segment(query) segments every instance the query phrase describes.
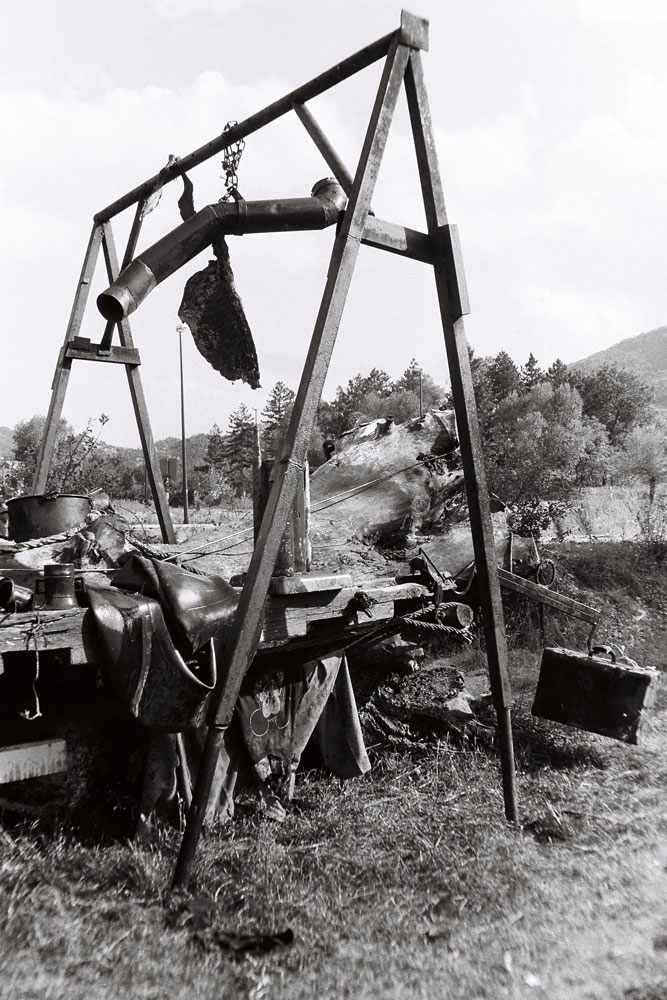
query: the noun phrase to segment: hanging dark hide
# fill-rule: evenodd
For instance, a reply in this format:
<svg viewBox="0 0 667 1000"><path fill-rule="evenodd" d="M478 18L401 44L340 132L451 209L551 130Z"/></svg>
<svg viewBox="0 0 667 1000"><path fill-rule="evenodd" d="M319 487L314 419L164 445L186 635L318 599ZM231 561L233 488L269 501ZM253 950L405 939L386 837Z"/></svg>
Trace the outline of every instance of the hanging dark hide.
<svg viewBox="0 0 667 1000"><path fill-rule="evenodd" d="M236 291L226 241L222 234L211 243L216 259L210 261L205 269L193 275L186 284L178 313L180 320L188 325L198 350L211 366L232 382L240 378L254 389L260 386L258 361L252 336L240 298ZM177 204L184 221L195 214L192 181L184 173L183 177L184 191Z"/></svg>
<svg viewBox="0 0 667 1000"><path fill-rule="evenodd" d="M205 269L196 273L187 281L178 314L181 320L188 325L198 350L209 363L227 379L234 381L240 378L254 389L259 387L259 369L255 346L240 298L236 291L225 238L221 235L212 243L216 259L210 261Z"/></svg>

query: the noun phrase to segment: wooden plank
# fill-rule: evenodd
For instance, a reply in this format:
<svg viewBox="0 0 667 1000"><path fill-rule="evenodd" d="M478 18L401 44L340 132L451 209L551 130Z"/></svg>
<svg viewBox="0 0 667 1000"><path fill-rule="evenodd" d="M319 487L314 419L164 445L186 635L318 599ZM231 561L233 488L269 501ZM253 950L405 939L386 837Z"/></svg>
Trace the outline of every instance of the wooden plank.
<svg viewBox="0 0 667 1000"><path fill-rule="evenodd" d="M415 15L404 9L401 12L400 41L404 44L417 49L428 51L429 43L429 21L425 18Z"/></svg>
<svg viewBox="0 0 667 1000"><path fill-rule="evenodd" d="M59 739L47 740L9 746L0 748L0 784L18 781L65 771L67 767L67 749L65 740Z"/></svg>
<svg viewBox="0 0 667 1000"><path fill-rule="evenodd" d="M599 610L552 591L545 587L527 580L499 567L498 574L501 586L505 588L570 616L584 621L590 624L598 624L601 614Z"/></svg>
<svg viewBox="0 0 667 1000"><path fill-rule="evenodd" d="M8 615L0 621L0 664L5 655L12 652L70 650L70 662L77 664L102 662L102 654L98 644L92 613L87 609L81 608L70 611L31 612Z"/></svg>
<svg viewBox="0 0 667 1000"><path fill-rule="evenodd" d="M360 590L377 603L370 608L370 618L361 613L357 616L360 623L386 619L396 614L396 602L430 597L427 588L419 583L394 584L386 581L359 581L352 585L327 591L304 592L283 596L267 596L262 641L267 643L305 635L310 623L330 621L339 625L351 601ZM88 608L79 608L74 610L43 612L37 614L33 611L6 615L0 619L0 666L4 654L37 649L41 651L70 650L70 662L75 664L103 663L103 655L98 641L94 617ZM356 625L356 616L350 616L349 625Z"/></svg>
<svg viewBox="0 0 667 1000"><path fill-rule="evenodd" d="M79 334L102 239L102 227L94 224L89 241L81 271L63 344L57 362L51 389L51 397L42 439L39 450L31 489L33 494L40 494L45 491L67 388L71 366L71 361L66 355L67 344Z"/></svg>
<svg viewBox="0 0 667 1000"><path fill-rule="evenodd" d="M492 694L498 720L505 811L508 819L516 822L518 815L514 759L510 712L512 700L502 602L497 571L495 545L478 418L467 343L461 312L460 270L452 266L456 255L452 247L420 54L418 50L412 48L405 78L406 92L428 230L435 251L434 274L448 362L469 511Z"/></svg>
<svg viewBox="0 0 667 1000"><path fill-rule="evenodd" d="M347 195L351 193L353 182L353 178L345 165L306 105L295 102L293 106L294 110L334 175Z"/></svg>
<svg viewBox="0 0 667 1000"><path fill-rule="evenodd" d="M362 238L362 244L385 250L412 259L427 263L433 263L432 240L427 234L369 216L366 221Z"/></svg>
<svg viewBox="0 0 667 1000"><path fill-rule="evenodd" d="M65 354L68 359L73 359L131 365L141 365L139 351L135 348L111 347L100 354L101 345L91 344L91 348L82 348L76 345L69 345L66 349Z"/></svg>
<svg viewBox="0 0 667 1000"><path fill-rule="evenodd" d="M353 579L350 574L324 574L320 572L313 572L309 573L303 572L290 577L272 577L269 586L269 594L278 596L283 595L297 595L325 591L336 591L346 587L352 587Z"/></svg>
<svg viewBox="0 0 667 1000"><path fill-rule="evenodd" d="M397 614L396 603L407 600L416 600L428 596L427 589L418 583L380 587L370 587L358 585L335 591L305 594L289 597L271 597L266 601L264 627L261 638L264 643L307 635L310 624L330 622L338 626L342 623L352 626L393 618ZM369 598L368 612L354 609L354 598L360 591Z"/></svg>

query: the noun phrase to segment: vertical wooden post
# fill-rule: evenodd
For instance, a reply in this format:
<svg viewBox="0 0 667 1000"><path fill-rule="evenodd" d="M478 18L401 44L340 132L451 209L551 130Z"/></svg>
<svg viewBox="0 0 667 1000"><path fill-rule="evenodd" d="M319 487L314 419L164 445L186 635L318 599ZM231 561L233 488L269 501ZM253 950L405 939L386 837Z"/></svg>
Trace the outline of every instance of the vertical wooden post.
<svg viewBox="0 0 667 1000"><path fill-rule="evenodd" d="M85 256L63 344L57 362L51 389L51 398L32 484L32 494L44 493L52 459L59 423L62 413L72 362L66 355L67 346L72 339L78 335L86 305L103 235L102 225L94 223Z"/></svg>
<svg viewBox="0 0 667 1000"><path fill-rule="evenodd" d="M467 343L462 317L468 310L462 266L456 235L448 225L419 51L412 50L406 72L405 83L429 234L433 243L435 280L447 354L468 503L492 694L497 716L506 817L513 822L518 819L511 719L511 691L508 670L508 655L487 485Z"/></svg>
<svg viewBox="0 0 667 1000"><path fill-rule="evenodd" d="M125 368L148 477L164 542L174 544L176 539L154 441L151 430L149 416L138 366L126 363ZM111 283L118 275L119 271L118 260L111 226L108 222L103 224L103 245L108 276ZM118 324L119 339L123 347L134 347L129 321L125 319Z"/></svg>
<svg viewBox="0 0 667 1000"><path fill-rule="evenodd" d="M230 723L242 680L255 655L260 637L263 611L271 575L303 465L358 253L364 226L410 50L396 38L389 50L361 154L348 206L335 242L324 292L288 429L280 454L278 468L229 637L225 659L220 674L222 680L212 698L212 716L173 881L174 887L187 884L209 799L215 770L224 734Z"/></svg>

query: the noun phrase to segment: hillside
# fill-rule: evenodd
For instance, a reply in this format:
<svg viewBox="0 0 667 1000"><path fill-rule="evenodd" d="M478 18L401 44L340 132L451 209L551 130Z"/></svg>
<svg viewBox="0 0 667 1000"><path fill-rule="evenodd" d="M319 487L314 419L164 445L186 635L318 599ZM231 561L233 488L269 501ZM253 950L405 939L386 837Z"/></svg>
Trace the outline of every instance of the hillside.
<svg viewBox="0 0 667 1000"><path fill-rule="evenodd" d="M656 406L667 409L667 325L625 340L605 350L593 354L568 366L587 373L605 365L615 365L636 375L654 390Z"/></svg>

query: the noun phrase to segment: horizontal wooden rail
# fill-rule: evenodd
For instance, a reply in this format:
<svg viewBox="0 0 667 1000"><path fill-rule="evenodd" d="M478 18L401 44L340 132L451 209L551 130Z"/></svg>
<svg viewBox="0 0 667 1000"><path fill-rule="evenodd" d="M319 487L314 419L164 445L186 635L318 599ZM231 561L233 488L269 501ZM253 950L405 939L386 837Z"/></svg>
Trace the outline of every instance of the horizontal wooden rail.
<svg viewBox="0 0 667 1000"><path fill-rule="evenodd" d="M501 587L520 594L542 604L593 625L598 624L601 614L599 610L552 591L545 587L527 580L499 567L498 574Z"/></svg>

